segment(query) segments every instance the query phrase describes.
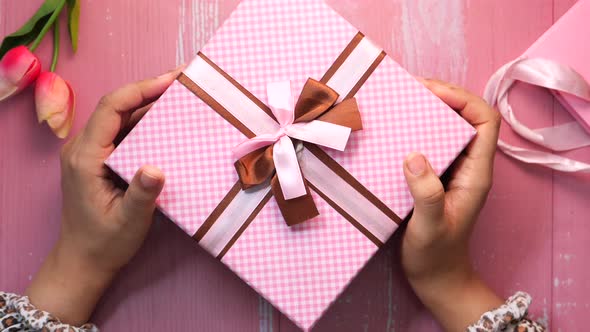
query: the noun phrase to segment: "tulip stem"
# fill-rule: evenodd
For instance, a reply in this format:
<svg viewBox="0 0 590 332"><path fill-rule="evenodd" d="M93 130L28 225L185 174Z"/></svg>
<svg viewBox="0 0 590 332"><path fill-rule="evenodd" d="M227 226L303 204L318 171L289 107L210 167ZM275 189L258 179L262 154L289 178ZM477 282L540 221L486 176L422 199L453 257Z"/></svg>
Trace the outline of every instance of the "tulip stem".
<svg viewBox="0 0 590 332"><path fill-rule="evenodd" d="M53 48L54 46L53 52L53 56L51 66L49 71L54 72L56 68L59 56L60 46L60 34L59 21L54 22L54 29Z"/></svg>
<svg viewBox="0 0 590 332"><path fill-rule="evenodd" d="M46 23L43 27L36 39L33 42L30 47L30 50L33 52L37 49L46 34L51 27L52 27L59 16L66 3L66 0L61 0L61 1L57 6L52 14Z"/></svg>

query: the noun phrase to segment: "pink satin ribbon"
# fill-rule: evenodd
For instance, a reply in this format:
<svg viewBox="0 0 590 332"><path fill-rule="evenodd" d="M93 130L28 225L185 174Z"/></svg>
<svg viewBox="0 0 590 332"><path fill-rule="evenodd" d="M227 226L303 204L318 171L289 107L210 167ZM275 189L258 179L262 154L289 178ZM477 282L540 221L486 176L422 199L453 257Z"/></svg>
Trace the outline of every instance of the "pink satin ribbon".
<svg viewBox="0 0 590 332"><path fill-rule="evenodd" d="M284 197L288 200L306 195L306 189L300 168L296 152L291 138L300 140L342 151L344 150L350 136L351 129L347 127L317 120L304 123L294 123L294 104L290 81L279 82L267 84L268 103L275 117L280 124L280 128L276 133L259 135L237 145L232 151L235 158L238 159L256 150L274 144L273 151L273 160Z"/></svg>
<svg viewBox="0 0 590 332"><path fill-rule="evenodd" d="M568 66L563 65L550 60L535 58L519 58L501 67L489 80L484 92L484 99L492 106L496 106L505 120L514 131L526 139L554 151L563 151L579 148L590 145L590 136L578 122L572 122L552 127L536 129L530 129L519 121L515 116L512 108L508 101L508 95L511 88L516 81L520 81L545 88L555 92L570 94L590 103L590 86L581 75ZM590 164L562 157L551 153L516 147L499 140L498 147L506 154L525 163L536 164L560 171L567 172L590 172Z"/></svg>

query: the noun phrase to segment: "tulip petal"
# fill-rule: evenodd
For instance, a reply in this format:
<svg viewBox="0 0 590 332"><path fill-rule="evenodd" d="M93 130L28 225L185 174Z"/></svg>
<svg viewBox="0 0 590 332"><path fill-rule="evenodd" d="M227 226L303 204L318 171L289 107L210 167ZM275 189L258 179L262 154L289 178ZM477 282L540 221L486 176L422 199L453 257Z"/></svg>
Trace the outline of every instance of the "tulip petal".
<svg viewBox="0 0 590 332"><path fill-rule="evenodd" d="M17 86L9 84L7 81L2 78L0 73L0 101L2 101L6 99L14 94L16 94L18 89Z"/></svg>
<svg viewBox="0 0 590 332"><path fill-rule="evenodd" d="M36 85L35 96L37 115L39 122L46 121L55 114L61 113L67 110L67 104L69 96L69 90L64 80L56 74L51 72L44 72L39 77Z"/></svg>
<svg viewBox="0 0 590 332"><path fill-rule="evenodd" d="M54 131L57 137L63 139L67 137L72 127L74 118L75 110L75 94L69 83L66 80L66 83L70 91L71 99L71 106L67 109L69 109L66 120L63 126L55 130Z"/></svg>
<svg viewBox="0 0 590 332"><path fill-rule="evenodd" d="M39 76L36 87L35 96L37 115L39 122L46 121L48 125L59 138L65 138L69 133L73 123L75 100L75 94L69 83L56 74L51 72L44 72Z"/></svg>
<svg viewBox="0 0 590 332"><path fill-rule="evenodd" d="M41 65L38 58L24 46L19 46L9 51L0 61L0 101L21 91L31 84L39 75L41 69Z"/></svg>

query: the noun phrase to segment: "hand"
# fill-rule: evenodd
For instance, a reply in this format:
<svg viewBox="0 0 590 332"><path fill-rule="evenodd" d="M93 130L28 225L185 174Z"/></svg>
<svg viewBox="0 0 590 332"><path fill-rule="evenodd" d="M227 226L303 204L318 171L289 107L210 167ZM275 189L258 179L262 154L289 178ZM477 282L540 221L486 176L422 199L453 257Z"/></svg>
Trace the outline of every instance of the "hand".
<svg viewBox="0 0 590 332"><path fill-rule="evenodd" d="M136 174L126 191L119 190L110 179L109 171L103 163L115 148L114 142L119 134L135 124L149 108L151 103L159 97L174 80L180 71L175 70L162 76L128 85L102 98L84 129L63 147L61 158L63 203L61 229L59 239L27 291L32 303L41 309L52 313L65 323L76 325L86 322L100 297L115 275L135 254L140 247L150 227L155 207L155 202L164 185L164 175L156 167L144 166Z"/></svg>
<svg viewBox="0 0 590 332"><path fill-rule="evenodd" d="M446 192L441 182L424 156L417 153L409 154L404 164L404 173L415 203L414 211L403 236L402 247L402 263L405 274L417 295L449 332L463 330L470 324L476 322L484 312L499 306L503 303L481 280L473 270L468 252L469 240L473 227L484 204L492 183L493 162L501 120L499 114L486 104L484 100L456 86L435 80L422 80L423 84L477 129L477 135L455 163Z"/></svg>

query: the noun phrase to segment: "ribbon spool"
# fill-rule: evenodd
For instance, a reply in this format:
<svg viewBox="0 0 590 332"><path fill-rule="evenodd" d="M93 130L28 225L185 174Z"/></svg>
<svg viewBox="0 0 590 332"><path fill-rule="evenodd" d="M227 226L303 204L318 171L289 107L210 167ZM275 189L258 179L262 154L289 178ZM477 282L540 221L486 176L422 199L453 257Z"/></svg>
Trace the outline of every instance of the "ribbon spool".
<svg viewBox="0 0 590 332"><path fill-rule="evenodd" d="M578 122L572 122L552 127L536 129L530 129L519 121L515 116L511 106L508 101L508 95L512 86L518 81L548 89L555 93L567 93L590 103L590 85L580 74L570 67L550 60L535 58L518 58L500 68L489 80L484 91L484 98L492 107L496 107L504 119L516 133L530 141L554 151L565 151L590 146L590 136ZM590 164L560 156L553 153L512 146L499 139L498 147L506 154L525 163L541 165L558 171L574 173L590 173Z"/></svg>

